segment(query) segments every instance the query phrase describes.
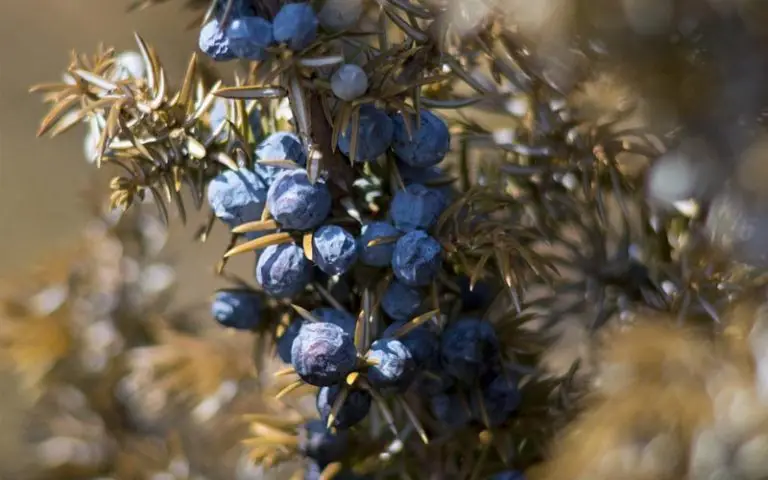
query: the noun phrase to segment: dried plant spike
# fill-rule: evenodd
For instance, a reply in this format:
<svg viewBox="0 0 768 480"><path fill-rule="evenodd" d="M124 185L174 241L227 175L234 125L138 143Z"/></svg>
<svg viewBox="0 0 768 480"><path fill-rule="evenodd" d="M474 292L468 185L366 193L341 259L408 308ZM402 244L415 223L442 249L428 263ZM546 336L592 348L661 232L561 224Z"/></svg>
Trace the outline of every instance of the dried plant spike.
<svg viewBox="0 0 768 480"><path fill-rule="evenodd" d="M241 234L253 232L259 232L263 231L276 230L279 226L275 220L258 220L260 221L249 222L239 225L232 229L232 233L237 234Z"/></svg>
<svg viewBox="0 0 768 480"><path fill-rule="evenodd" d="M272 245L276 245L293 242L293 239L289 233L281 232L283 233L276 233L245 242L230 249L224 255L224 259L238 254L259 250Z"/></svg>

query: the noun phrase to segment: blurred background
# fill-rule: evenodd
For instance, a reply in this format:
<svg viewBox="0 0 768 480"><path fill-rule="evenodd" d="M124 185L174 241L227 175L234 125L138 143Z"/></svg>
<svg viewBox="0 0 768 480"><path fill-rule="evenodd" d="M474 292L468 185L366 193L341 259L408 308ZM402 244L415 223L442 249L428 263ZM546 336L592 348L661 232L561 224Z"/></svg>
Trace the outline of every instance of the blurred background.
<svg viewBox="0 0 768 480"><path fill-rule="evenodd" d="M0 159L0 221L4 226L0 242L0 279L13 278L14 274L31 267L30 262L46 262L78 241L88 218L88 210L83 207L83 195L93 184L104 185L104 176L115 172L97 172L85 161L83 145L85 125L77 127L72 133L52 139L36 138L35 133L47 109L38 95L28 93L29 86L42 82L59 81L69 61L69 54L73 49L91 55L100 41L120 51L137 47L132 33L137 32L156 47L171 79L182 76L190 55L197 47L195 31L183 28L195 18L195 14L183 8L185 2L168 2L143 11L126 13L127 1L74 0L63 2L30 0L5 4L0 17ZM192 275L200 281L183 283L196 292L210 292L211 267L217 255L208 245L223 243L214 241L204 246L191 240L194 230L204 219L192 217L186 230L174 221L172 236L179 239L186 235L190 241L174 241L169 253L177 258L189 258L182 250L193 249L197 261L202 254L211 262L186 262L180 275ZM185 299L195 294L184 294Z"/></svg>

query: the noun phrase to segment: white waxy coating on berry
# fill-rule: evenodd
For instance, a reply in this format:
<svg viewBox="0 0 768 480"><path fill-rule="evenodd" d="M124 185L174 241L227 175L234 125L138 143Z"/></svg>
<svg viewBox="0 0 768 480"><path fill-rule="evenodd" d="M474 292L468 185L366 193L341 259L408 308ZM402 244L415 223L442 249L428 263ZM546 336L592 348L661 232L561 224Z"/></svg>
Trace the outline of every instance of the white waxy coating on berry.
<svg viewBox="0 0 768 480"><path fill-rule="evenodd" d="M331 88L334 94L339 98L346 101L352 101L364 95L368 89L369 84L367 75L362 68L354 64L344 64L334 73L331 79Z"/></svg>

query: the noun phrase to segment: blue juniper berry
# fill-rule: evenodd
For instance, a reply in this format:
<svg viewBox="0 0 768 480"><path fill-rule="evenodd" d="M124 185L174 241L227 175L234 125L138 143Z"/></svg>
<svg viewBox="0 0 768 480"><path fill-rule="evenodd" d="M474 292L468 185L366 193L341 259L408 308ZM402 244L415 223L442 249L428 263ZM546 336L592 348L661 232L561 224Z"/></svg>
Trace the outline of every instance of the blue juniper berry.
<svg viewBox="0 0 768 480"><path fill-rule="evenodd" d="M336 225L325 225L316 230L313 236L313 260L320 270L329 275L338 275L346 273L355 263L358 256L357 247L357 243L353 235L341 227Z"/></svg>
<svg viewBox="0 0 768 480"><path fill-rule="evenodd" d="M392 267L395 277L401 282L409 286L426 286L430 284L437 274L441 266L442 260L442 248L439 242L422 230L414 230L404 235L396 242L392 257Z"/></svg>
<svg viewBox="0 0 768 480"><path fill-rule="evenodd" d="M440 191L426 187L420 184L412 184L396 193L390 207L390 215L396 228L406 233L417 229L427 230L435 224L447 205L447 200Z"/></svg>
<svg viewBox="0 0 768 480"><path fill-rule="evenodd" d="M291 352L293 342L298 335L304 320L300 318L295 318L290 323L276 341L277 352L279 357L283 362L288 364L292 363Z"/></svg>
<svg viewBox="0 0 768 480"><path fill-rule="evenodd" d="M211 312L214 319L223 326L241 330L250 330L256 327L260 320L260 314L261 302L259 296L254 292L243 290L219 290L215 294L211 303Z"/></svg>
<svg viewBox="0 0 768 480"><path fill-rule="evenodd" d="M237 56L232 49L230 43L229 39L218 20L215 18L205 24L199 32L198 45L202 52L215 61L225 61L234 60Z"/></svg>
<svg viewBox="0 0 768 480"><path fill-rule="evenodd" d="M353 387L348 393L334 421L333 426L339 429L348 429L362 421L368 414L371 408L372 398L368 392ZM319 389L316 400L316 406L322 421L326 426L334 404L341 390L340 385L333 385L331 386L323 387Z"/></svg>
<svg viewBox="0 0 768 480"><path fill-rule="evenodd" d="M415 288L406 285L395 279L388 286L382 298L381 303L382 308L389 317L395 320L402 321L409 320L415 316L419 309L422 303L422 292Z"/></svg>
<svg viewBox="0 0 768 480"><path fill-rule="evenodd" d="M273 20L274 31L274 38L277 43L286 43L289 49L296 51L302 50L310 45L316 39L319 21L312 7L309 3L292 3L283 5Z"/></svg>
<svg viewBox="0 0 768 480"><path fill-rule="evenodd" d="M312 278L312 264L305 256L302 248L293 244L281 244L269 246L260 254L257 262L255 274L257 282L268 295L277 298L290 298L302 292Z"/></svg>
<svg viewBox="0 0 768 480"><path fill-rule="evenodd" d="M306 154L301 141L295 133L289 132L277 132L271 134L259 143L254 152L258 160L275 160L279 161L288 160L292 161L302 167L306 167ZM285 169L277 166L262 164L257 161L254 171L269 185L272 185L279 173L285 171Z"/></svg>
<svg viewBox="0 0 768 480"><path fill-rule="evenodd" d="M362 14L364 6L363 0L326 0L317 15L321 27L330 31L339 31L349 29L356 25Z"/></svg>
<svg viewBox="0 0 768 480"><path fill-rule="evenodd" d="M342 328L349 335L353 336L356 328L356 318L348 313L334 308L320 307L311 311L311 314L320 321L334 324Z"/></svg>
<svg viewBox="0 0 768 480"><path fill-rule="evenodd" d="M472 311L484 309L490 306L495 297L494 293L491 287L487 282L480 280L475 283L474 288L470 289L471 280L468 276L460 275L455 279L461 291L462 310L467 311Z"/></svg>
<svg viewBox="0 0 768 480"><path fill-rule="evenodd" d="M460 428L468 424L471 419L471 413L468 406L462 397L461 393L455 390L450 390L433 396L429 400L429 407L430 411L436 420L442 425L450 429L455 429Z"/></svg>
<svg viewBox="0 0 768 480"><path fill-rule="evenodd" d="M490 324L481 320L472 318L462 318L448 325L442 333L440 350L441 356L441 363L445 371L461 382L468 384L472 383L485 373L498 357L499 345L494 329Z"/></svg>
<svg viewBox="0 0 768 480"><path fill-rule="evenodd" d="M451 183L446 182L448 175L441 167L437 166L423 168L413 167L397 159L396 165L403 181L406 186L413 184L421 184L429 188L434 189L442 193L446 200L451 200L456 196L457 192L455 186Z"/></svg>
<svg viewBox="0 0 768 480"><path fill-rule="evenodd" d="M229 46L234 55L241 59L257 61L263 60L266 56L266 48L274 41L272 23L258 16L236 16L230 20L225 32L229 40Z"/></svg>
<svg viewBox="0 0 768 480"><path fill-rule="evenodd" d="M283 228L298 230L306 230L314 228L320 225L330 213L332 200L330 192L323 179L318 179L314 184L310 182L307 172L302 169L291 169L279 173L267 192L267 207L274 218Z"/></svg>
<svg viewBox="0 0 768 480"><path fill-rule="evenodd" d="M420 113L420 125L415 125L416 115L410 115L411 132L413 136L409 137L405 124L404 113L399 113L393 117L394 131L392 149L397 158L404 163L414 167L424 168L433 166L441 162L450 149L450 134L446 123L430 111L422 109Z"/></svg>
<svg viewBox="0 0 768 480"><path fill-rule="evenodd" d="M482 392L481 396L485 413L490 427L495 427L500 425L506 421L509 417L519 406L522 400L520 391L518 387L516 376L509 372L502 371L497 373L490 378L485 380L482 385ZM477 397L473 397L472 406L473 415L479 421L483 422L485 419Z"/></svg>
<svg viewBox="0 0 768 480"><path fill-rule="evenodd" d="M346 333L353 336L356 328L356 318L345 312L332 308L324 307L316 308L310 313L317 319L322 322L326 322L335 324L342 328ZM302 317L297 317L292 320L285 330L277 340L277 352L282 361L286 363L291 363L291 351L293 343L305 321Z"/></svg>
<svg viewBox="0 0 768 480"><path fill-rule="evenodd" d="M352 336L341 327L335 324L326 322L303 322L299 334L293 342L291 355L293 367L302 380L312 385L319 386L329 386L343 381L357 366L357 353Z"/></svg>
<svg viewBox="0 0 768 480"><path fill-rule="evenodd" d="M348 441L348 436L346 432L340 431L336 433L332 433L320 420L310 420L299 426L297 434L298 440L298 449L303 455L318 462L321 468L330 463L341 459L346 452Z"/></svg>
<svg viewBox="0 0 768 480"><path fill-rule="evenodd" d="M243 168L236 171L228 169L209 182L207 193L208 202L215 216L232 228L247 222L260 220L267 198L267 187L261 179L251 170ZM264 232L253 232L245 236L249 238L255 238L264 234Z"/></svg>
<svg viewBox="0 0 768 480"><path fill-rule="evenodd" d="M395 245L395 241L391 241L369 246L370 241L391 237L398 237L401 233L388 222L376 222L371 222L363 226L358 245L359 257L362 263L369 266L378 267L384 267L391 263Z"/></svg>
<svg viewBox="0 0 768 480"><path fill-rule="evenodd" d="M346 101L352 101L364 95L368 89L368 77L364 70L359 66L355 64L345 64L338 68L331 78L331 88L335 96Z"/></svg>
<svg viewBox="0 0 768 480"><path fill-rule="evenodd" d="M437 355L439 350L439 339L436 333L426 324L422 324L397 339L408 349L413 358L417 367L428 367L436 364ZM408 322L402 321L393 323L382 334L382 338L391 337Z"/></svg>
<svg viewBox="0 0 768 480"><path fill-rule="evenodd" d="M369 367L367 374L371 385L385 391L403 391L409 387L416 375L416 364L408 348L399 340L392 338L381 338L372 343L366 358L376 363Z"/></svg>
<svg viewBox="0 0 768 480"><path fill-rule="evenodd" d="M386 113L370 104L360 106L359 127L358 132L357 149L355 158L356 162L366 162L374 160L386 152L392 141L394 129L392 120ZM338 138L338 148L344 155L350 156L351 148L352 126L350 123Z"/></svg>

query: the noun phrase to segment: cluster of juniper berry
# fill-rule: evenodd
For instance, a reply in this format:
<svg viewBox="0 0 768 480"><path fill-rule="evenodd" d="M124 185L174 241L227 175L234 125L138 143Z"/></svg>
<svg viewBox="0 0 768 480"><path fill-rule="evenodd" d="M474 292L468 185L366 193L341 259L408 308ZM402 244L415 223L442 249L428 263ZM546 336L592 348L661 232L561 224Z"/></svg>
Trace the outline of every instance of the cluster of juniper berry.
<svg viewBox="0 0 768 480"><path fill-rule="evenodd" d="M317 462L319 471L331 462L344 460L346 431L364 420L372 406L372 390L386 396L416 390L434 419L448 429L458 429L475 422L491 428L501 425L514 414L521 400L516 373L505 367L500 356L501 347L494 328L480 317L496 295L491 286L482 282L471 287L468 277L447 275L447 282L457 287L462 309L458 318L440 326L440 313L418 320L430 311L430 289L445 290L437 278L445 273L444 250L434 231L439 218L457 194L450 185L433 183L446 175L439 165L451 148L451 137L446 121L425 108L417 116L406 112L390 112L368 103L360 108L355 171L363 182L376 181L364 166L387 156L393 159L403 183L391 197L385 217L371 211L352 226L340 226L334 213L345 209L335 199L323 174L314 183L306 170L308 153L299 135L285 130L263 136L257 110L250 115L254 136L262 138L254 150L255 167L226 170L208 184L208 202L216 217L231 229L264 222L265 208L277 230L241 228L249 241L277 231L303 235L311 231L311 252L291 240L258 250L254 276L262 292L239 289L220 289L211 304L214 318L223 326L245 330L259 328L264 295L281 301L298 299L318 277L346 285L355 296L355 278L362 274L391 279L377 302L384 314L366 351L360 351L355 340L358 319L347 311L326 305L296 316L275 341L278 355L305 383L318 387L316 404L321 420L305 424L305 454ZM339 29L339 23L323 24L309 3L285 3L271 21L257 16L239 1L226 27L215 17L200 30L199 47L214 60L264 60L269 45L282 44L295 51L306 47L317 37L318 27ZM361 67L350 62L339 66L329 78L333 93L340 101L352 101L366 94L369 80ZM210 118L213 130L227 117L226 101L217 103ZM352 148L350 125L338 138L337 149L348 157ZM492 478L520 479L520 474L509 470ZM351 387L338 403L344 385Z"/></svg>

